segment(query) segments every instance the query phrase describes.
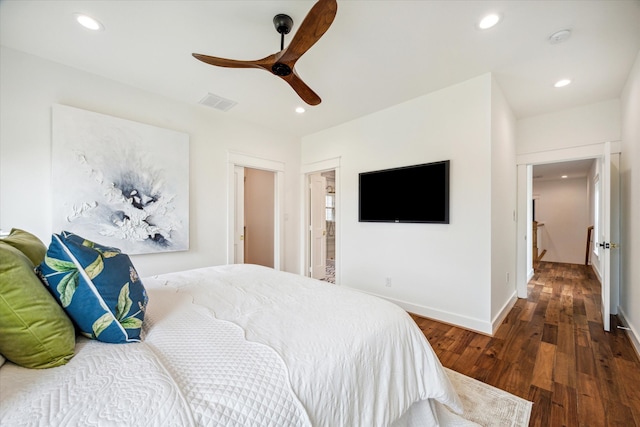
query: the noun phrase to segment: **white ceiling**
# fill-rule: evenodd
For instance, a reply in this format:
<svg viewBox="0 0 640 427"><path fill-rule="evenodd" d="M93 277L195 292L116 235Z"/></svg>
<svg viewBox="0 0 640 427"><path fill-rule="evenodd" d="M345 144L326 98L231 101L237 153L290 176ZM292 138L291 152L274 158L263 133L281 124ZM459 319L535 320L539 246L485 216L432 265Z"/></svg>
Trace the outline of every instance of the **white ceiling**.
<svg viewBox="0 0 640 427"><path fill-rule="evenodd" d="M198 0L162 1L62 1L0 0L0 44L55 61L194 105L209 92L239 103L227 113L211 109L211 114L246 120L301 136L327 128L492 71L518 118L526 117L619 97L640 45L640 0L570 1L426 1L338 0L337 18L324 36L296 64L297 73L324 101L300 116L293 109L303 103L286 83L263 70L218 68L197 61L191 56L193 52L236 59L259 59L279 50L280 38L271 21L277 13L288 13L295 22L286 44L314 2L305 0L289 1ZM94 34L74 23L74 12L88 13L103 23L106 30ZM477 21L487 12L499 12L503 18L500 25L484 32L476 28ZM547 37L560 29L572 29L570 40L552 46ZM574 80L570 86L556 90L552 83L566 76Z"/></svg>
<svg viewBox="0 0 640 427"><path fill-rule="evenodd" d="M583 178L587 176L595 159L587 159L583 160L570 161L557 163L533 165L533 181L547 181L564 179L561 177L565 175L567 179Z"/></svg>

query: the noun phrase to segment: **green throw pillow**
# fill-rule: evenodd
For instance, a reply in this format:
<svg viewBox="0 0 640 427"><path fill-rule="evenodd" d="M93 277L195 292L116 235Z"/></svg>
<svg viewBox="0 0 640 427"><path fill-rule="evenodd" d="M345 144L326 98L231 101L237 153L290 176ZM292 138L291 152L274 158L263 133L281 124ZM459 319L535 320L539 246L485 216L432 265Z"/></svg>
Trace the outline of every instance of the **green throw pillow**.
<svg viewBox="0 0 640 427"><path fill-rule="evenodd" d="M46 254L47 248L42 241L39 240L35 235L20 229L12 228L9 235L1 240L19 250L30 259L34 266L38 265L43 261Z"/></svg>
<svg viewBox="0 0 640 427"><path fill-rule="evenodd" d="M8 360L28 368L48 368L63 365L73 357L75 348L75 330L73 324L64 311L41 282L35 273L33 264L21 251L0 240L0 353Z"/></svg>

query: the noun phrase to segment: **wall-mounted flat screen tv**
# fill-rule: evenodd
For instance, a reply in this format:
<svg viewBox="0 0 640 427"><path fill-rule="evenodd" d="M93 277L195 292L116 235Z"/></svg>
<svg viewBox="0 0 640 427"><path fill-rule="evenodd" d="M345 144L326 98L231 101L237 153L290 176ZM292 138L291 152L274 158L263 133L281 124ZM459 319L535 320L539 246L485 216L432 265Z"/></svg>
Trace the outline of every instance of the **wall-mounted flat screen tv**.
<svg viewBox="0 0 640 427"><path fill-rule="evenodd" d="M359 178L359 222L366 222L427 223L449 224L449 176L450 160L438 162L360 173Z"/></svg>

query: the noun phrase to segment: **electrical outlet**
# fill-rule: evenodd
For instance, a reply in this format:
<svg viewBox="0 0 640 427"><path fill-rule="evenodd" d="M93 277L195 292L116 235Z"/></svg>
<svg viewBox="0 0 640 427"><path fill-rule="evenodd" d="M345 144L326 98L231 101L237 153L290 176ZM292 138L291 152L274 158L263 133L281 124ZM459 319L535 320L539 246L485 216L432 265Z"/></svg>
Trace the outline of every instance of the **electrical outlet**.
<svg viewBox="0 0 640 427"><path fill-rule="evenodd" d="M385 283L386 287L390 287L392 286L392 282L391 277L386 277L386 279Z"/></svg>

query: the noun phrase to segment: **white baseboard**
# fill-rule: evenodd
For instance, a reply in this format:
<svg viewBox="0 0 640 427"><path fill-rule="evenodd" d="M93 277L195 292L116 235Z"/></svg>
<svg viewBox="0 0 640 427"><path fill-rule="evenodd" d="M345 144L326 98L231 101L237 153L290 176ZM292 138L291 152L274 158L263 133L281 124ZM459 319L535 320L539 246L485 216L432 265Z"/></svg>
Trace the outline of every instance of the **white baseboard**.
<svg viewBox="0 0 640 427"><path fill-rule="evenodd" d="M625 327L629 328L629 330L626 330L628 336L635 350L638 357L640 358L640 336L635 328L631 325L628 322L623 309L619 305L618 310L618 317L621 322Z"/></svg>
<svg viewBox="0 0 640 427"><path fill-rule="evenodd" d="M492 335L492 326L490 322L484 321L479 319L461 315L407 302L372 293L370 294L387 300L399 306L409 312L427 318L480 333L488 335Z"/></svg>
<svg viewBox="0 0 640 427"><path fill-rule="evenodd" d="M595 264L593 263L592 262L591 267L600 283L602 283L602 278L599 270Z"/></svg>
<svg viewBox="0 0 640 427"><path fill-rule="evenodd" d="M535 273L533 268L531 268L528 273L527 276L527 283L531 280Z"/></svg>
<svg viewBox="0 0 640 427"><path fill-rule="evenodd" d="M503 306L494 318L492 322L492 335L495 333L504 320L516 303L518 298L517 299L517 294L514 290L514 292L507 302Z"/></svg>

